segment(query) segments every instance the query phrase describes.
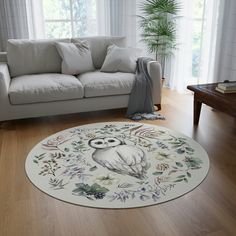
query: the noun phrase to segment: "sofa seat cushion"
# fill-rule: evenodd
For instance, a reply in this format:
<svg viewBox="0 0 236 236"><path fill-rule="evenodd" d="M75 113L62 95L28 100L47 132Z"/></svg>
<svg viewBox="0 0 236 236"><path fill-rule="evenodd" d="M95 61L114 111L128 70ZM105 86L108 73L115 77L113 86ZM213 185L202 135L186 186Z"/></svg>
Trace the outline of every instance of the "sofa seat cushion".
<svg viewBox="0 0 236 236"><path fill-rule="evenodd" d="M48 74L28 75L16 77L12 79L9 90L9 94L10 102L15 105L18 104L24 104L45 102L49 102L61 100L76 99L82 98L84 95L83 87L80 81L76 77L69 75L52 73Z"/></svg>
<svg viewBox="0 0 236 236"><path fill-rule="evenodd" d="M135 78L135 74L129 73L115 72L117 73L106 73L98 71L94 71L96 72L90 72L79 75L78 77L84 88L84 96L87 97L97 97L102 96L117 95L130 94L131 90L132 90Z"/></svg>

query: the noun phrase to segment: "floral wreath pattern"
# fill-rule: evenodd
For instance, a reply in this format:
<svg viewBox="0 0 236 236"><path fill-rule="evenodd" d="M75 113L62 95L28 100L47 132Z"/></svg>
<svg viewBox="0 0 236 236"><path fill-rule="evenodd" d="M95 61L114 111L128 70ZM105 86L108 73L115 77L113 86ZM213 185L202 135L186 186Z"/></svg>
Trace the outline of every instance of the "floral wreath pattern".
<svg viewBox="0 0 236 236"><path fill-rule="evenodd" d="M127 208L147 206L171 200L183 195L192 190L202 182L206 176L209 168L209 160L207 154L201 146L189 137L163 127L140 123L124 122L106 122L86 125L68 129L53 135L47 138L34 147L27 157L25 166L27 174L32 183L44 192L58 199L75 204L86 206L102 208Z"/></svg>

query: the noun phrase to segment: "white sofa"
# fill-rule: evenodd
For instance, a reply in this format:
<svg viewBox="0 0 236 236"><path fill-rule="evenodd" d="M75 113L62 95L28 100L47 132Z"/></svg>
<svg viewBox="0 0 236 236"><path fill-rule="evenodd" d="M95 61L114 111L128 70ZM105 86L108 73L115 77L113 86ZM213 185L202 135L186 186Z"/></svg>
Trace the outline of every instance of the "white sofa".
<svg viewBox="0 0 236 236"><path fill-rule="evenodd" d="M87 37L82 39L89 41L93 61L96 71L85 73L76 77L74 76L61 74L61 59L55 47L55 41L73 42L75 39L49 40L8 40L8 46L7 53L0 53L0 121L25 118L91 111L127 107L129 96L133 86L136 74L116 72L118 73L105 73L99 71L105 59L107 46L112 43L121 46L125 46L125 38L121 37ZM161 105L161 68L159 62L153 61L148 64L148 70L153 82L153 96L154 104Z"/></svg>

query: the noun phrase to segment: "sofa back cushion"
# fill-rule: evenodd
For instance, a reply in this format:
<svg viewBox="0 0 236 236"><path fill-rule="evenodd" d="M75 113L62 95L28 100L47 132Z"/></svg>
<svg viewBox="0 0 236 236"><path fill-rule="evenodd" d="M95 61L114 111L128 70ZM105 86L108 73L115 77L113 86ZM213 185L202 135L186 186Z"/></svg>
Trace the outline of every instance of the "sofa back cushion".
<svg viewBox="0 0 236 236"><path fill-rule="evenodd" d="M7 53L5 52L0 52L0 62L2 62L6 63L7 61Z"/></svg>
<svg viewBox="0 0 236 236"><path fill-rule="evenodd" d="M102 66L106 56L107 52L107 48L109 45L114 44L121 47L125 47L126 45L126 41L125 37L117 37L99 36L95 36L93 37L89 37L73 38L72 37L71 42L76 43L79 39L79 41L84 40L88 41L90 48L94 65L96 69L100 69Z"/></svg>
<svg viewBox="0 0 236 236"><path fill-rule="evenodd" d="M61 73L61 63L62 61L60 55L59 55L54 42L70 42L70 39L61 39L55 40L57 39L43 40L26 40L12 39L8 40L7 49L7 59L11 77L13 77L30 74L49 73Z"/></svg>

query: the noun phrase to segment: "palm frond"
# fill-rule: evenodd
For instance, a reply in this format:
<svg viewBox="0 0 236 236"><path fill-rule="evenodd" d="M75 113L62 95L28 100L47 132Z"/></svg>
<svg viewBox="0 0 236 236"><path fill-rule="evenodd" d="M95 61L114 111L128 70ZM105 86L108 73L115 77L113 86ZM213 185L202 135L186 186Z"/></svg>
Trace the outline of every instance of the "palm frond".
<svg viewBox="0 0 236 236"><path fill-rule="evenodd" d="M174 51L177 47L176 40L177 39L176 32L176 19L179 19L178 13L181 8L178 0L147 0L139 6L142 13L143 14L138 16L139 20L139 25L141 29L141 36L142 40L147 46L148 51L151 53L155 53L163 58L166 58L172 55Z"/></svg>
<svg viewBox="0 0 236 236"><path fill-rule="evenodd" d="M175 0L147 0L147 1L141 4L140 7L141 11L148 15L153 14L157 13L155 12L162 13L167 13L175 15L178 13L181 8L181 5Z"/></svg>

